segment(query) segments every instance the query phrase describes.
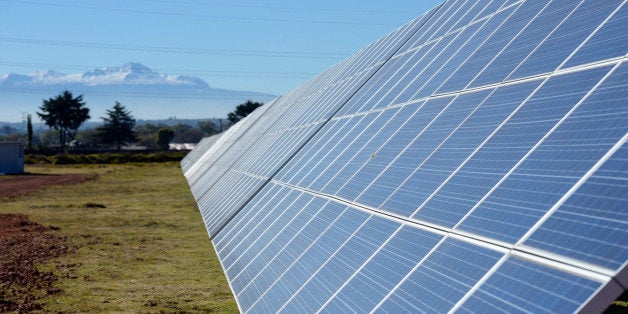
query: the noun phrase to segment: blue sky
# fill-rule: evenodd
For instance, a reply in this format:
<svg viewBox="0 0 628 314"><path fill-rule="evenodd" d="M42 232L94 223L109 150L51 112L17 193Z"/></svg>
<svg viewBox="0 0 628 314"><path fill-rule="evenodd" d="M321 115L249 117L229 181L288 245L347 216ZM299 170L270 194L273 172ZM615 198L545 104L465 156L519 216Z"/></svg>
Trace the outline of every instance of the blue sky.
<svg viewBox="0 0 628 314"><path fill-rule="evenodd" d="M172 75L197 75L215 87L285 94L303 82L354 53L365 46L437 5L442 1L396 0L382 1L368 0L270 1L214 0L114 0L108 1L86 0L0 0L0 75L12 72L24 74L50 69L66 73L80 73L97 67L116 66L132 61L141 63L155 70Z"/></svg>

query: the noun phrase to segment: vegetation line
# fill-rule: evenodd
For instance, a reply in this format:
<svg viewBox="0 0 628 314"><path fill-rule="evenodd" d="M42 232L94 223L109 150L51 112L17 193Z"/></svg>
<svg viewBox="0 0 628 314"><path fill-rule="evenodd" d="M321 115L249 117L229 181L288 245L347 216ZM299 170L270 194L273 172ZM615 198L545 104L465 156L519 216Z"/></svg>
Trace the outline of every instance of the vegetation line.
<svg viewBox="0 0 628 314"><path fill-rule="evenodd" d="M89 127L85 126L91 117L89 108L81 95L75 97L70 91L66 90L56 96L43 100L36 113L48 131L42 128L34 129L31 113L26 114L26 127L19 128L6 124L0 126L0 141L24 141L28 154L51 155L61 153L72 153L79 154L109 152L121 153L167 151L173 149L189 150L204 137L210 136L224 131L264 103L249 100L236 106L234 111L227 114L225 119L178 120L172 118L164 122L179 121L172 124L159 123L138 123L126 106L117 101L111 109L107 110L100 125ZM87 160L79 163L93 163ZM38 158L47 163L46 158ZM105 160L97 163L110 163ZM131 161L143 162L143 159Z"/></svg>

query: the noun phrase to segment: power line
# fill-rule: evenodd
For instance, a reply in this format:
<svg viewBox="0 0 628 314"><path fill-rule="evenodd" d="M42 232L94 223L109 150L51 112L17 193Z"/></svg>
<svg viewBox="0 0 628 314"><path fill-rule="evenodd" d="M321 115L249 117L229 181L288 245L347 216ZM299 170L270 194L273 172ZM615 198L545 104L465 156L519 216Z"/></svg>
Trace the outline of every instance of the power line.
<svg viewBox="0 0 628 314"><path fill-rule="evenodd" d="M210 6L235 7L244 8L263 9L272 10L301 11L312 12L310 11L331 12L339 12L362 13L375 14L379 15L384 14L408 14L408 11L388 10L368 10L356 8L348 9L331 8L309 7L294 7L280 6L262 5L244 4L207 2L207 1L200 2L173 0L135 0L137 1L148 2L152 3L157 2L165 3L184 4L203 6Z"/></svg>
<svg viewBox="0 0 628 314"><path fill-rule="evenodd" d="M378 23L356 22L345 21L323 20L290 19L272 18L243 17L235 16L223 16L192 13L163 12L155 11L140 10L116 8L97 7L91 6L70 4L46 3L22 0L11 0L14 2L26 4L59 7L67 7L101 11L120 12L166 16L177 16L226 20L246 21L267 22L293 23L314 24L356 25L359 26L375 26L379 27L383 26L390 27L390 24Z"/></svg>
<svg viewBox="0 0 628 314"><path fill-rule="evenodd" d="M262 78L287 78L308 79L317 74L315 73L299 72L263 72L226 70L222 71L218 70L201 70L183 69L161 68L150 68L153 70L164 73L184 73L199 76L222 77L239 77ZM87 71L95 69L104 68L101 66L94 66L88 65L84 66L80 65L56 64L38 63L13 62L4 61L0 61L0 65L3 65L11 67L24 67L42 70L45 69L59 69L70 70Z"/></svg>
<svg viewBox="0 0 628 314"><path fill-rule="evenodd" d="M80 41L65 41L9 37L0 37L0 41L5 42L54 46L116 50L141 51L159 53L191 54L210 55L241 56L271 58L287 58L310 59L330 59L335 60L347 56L347 54L333 53L322 53L289 51L273 51L251 50L236 50L189 48L158 46L136 45L125 45L109 43L100 43Z"/></svg>

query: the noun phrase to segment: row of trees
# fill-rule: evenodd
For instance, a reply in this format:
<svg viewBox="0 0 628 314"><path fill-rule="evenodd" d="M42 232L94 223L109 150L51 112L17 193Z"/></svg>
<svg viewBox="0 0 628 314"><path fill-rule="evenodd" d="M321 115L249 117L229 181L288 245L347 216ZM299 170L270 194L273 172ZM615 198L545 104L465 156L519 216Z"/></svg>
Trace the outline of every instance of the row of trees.
<svg viewBox="0 0 628 314"><path fill-rule="evenodd" d="M201 140L202 138L219 132L218 123L213 120L197 120L193 123L190 121L182 121L174 124L169 120L149 122L142 122L138 120L134 129L136 136L136 140L133 144L139 149L143 148L151 150L159 149L158 140L163 137L164 131L161 137L159 135L160 130L167 129L173 131L174 135L171 142L182 143L195 143ZM0 127L0 141L23 141L29 147L36 149L47 149L60 147L59 136L58 132L52 128L48 129L44 129L30 123L31 119L27 116L24 121L24 128L19 128L6 124ZM87 148L97 148L114 149L113 145L105 147L100 135L99 128L91 123L81 126L75 137L74 141L67 144L70 146L79 146ZM30 124L31 136L28 135L27 130Z"/></svg>
<svg viewBox="0 0 628 314"><path fill-rule="evenodd" d="M104 124L96 128L79 131L79 127L91 117L82 95L74 97L71 92L66 90L56 96L43 101L37 113L39 117L51 131L57 134L56 143L64 149L66 149L67 144L79 142L84 145L92 146L109 145L119 150L123 146L133 143L151 148L167 149L169 143L174 140L183 143L195 143L204 137L218 132L215 125L212 121L200 121L196 127L185 124L179 124L169 127L164 125L146 124L138 126L130 111L117 101L111 109L106 111L106 116L101 118ZM237 106L233 112L229 113L227 118L231 124L236 123L264 103L249 101ZM27 147L33 147L33 134L31 116L27 115ZM47 142L52 139L40 139Z"/></svg>
<svg viewBox="0 0 628 314"><path fill-rule="evenodd" d="M36 113L40 118L48 127L57 131L59 138L60 147L65 148L66 144L75 140L78 130L83 123L91 118L90 114L82 95L75 97L68 91L66 90L57 96L43 101L43 105L38 108L42 111ZM97 135L101 143L108 145L113 145L119 150L122 145L127 145L137 140L134 129L136 121L128 110L116 100L114 107L106 112L107 116L101 118L105 124L97 129ZM29 117L27 124L29 145L32 145L31 125Z"/></svg>

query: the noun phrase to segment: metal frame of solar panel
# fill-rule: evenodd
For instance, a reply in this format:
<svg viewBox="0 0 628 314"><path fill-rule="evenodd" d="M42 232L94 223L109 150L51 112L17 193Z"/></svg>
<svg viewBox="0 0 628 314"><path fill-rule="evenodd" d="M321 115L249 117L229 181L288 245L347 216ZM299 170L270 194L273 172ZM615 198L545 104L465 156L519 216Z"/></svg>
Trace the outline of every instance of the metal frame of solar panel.
<svg viewBox="0 0 628 314"><path fill-rule="evenodd" d="M181 163L241 312L601 312L628 287L628 91L628 4L619 0L550 1L498 0L470 1L461 0L445 2L294 90L255 111L218 137L201 144Z"/></svg>

